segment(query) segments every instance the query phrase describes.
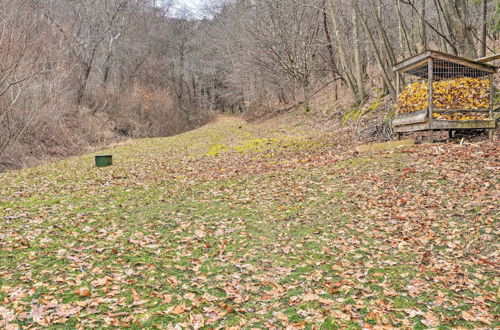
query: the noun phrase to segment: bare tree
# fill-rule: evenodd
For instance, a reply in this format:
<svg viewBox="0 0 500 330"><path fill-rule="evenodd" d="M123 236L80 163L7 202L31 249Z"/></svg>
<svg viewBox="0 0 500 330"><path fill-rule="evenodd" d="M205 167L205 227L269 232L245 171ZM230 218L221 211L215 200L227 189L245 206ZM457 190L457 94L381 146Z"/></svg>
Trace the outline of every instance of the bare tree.
<svg viewBox="0 0 500 330"><path fill-rule="evenodd" d="M34 109L27 114L22 122L13 116L13 110L25 88L30 82L33 77L43 71L43 67L39 62L40 54L35 52L38 22L30 18L33 8L25 3L18 3L14 5L8 1L1 0L0 3L3 15L0 19L0 155L6 150L9 145L15 143L22 134L32 117Z"/></svg>
<svg viewBox="0 0 500 330"><path fill-rule="evenodd" d="M213 111L242 112L249 109L261 111L285 111L302 103L307 110L313 107L312 97L334 81L341 81L341 92L351 92L352 98L342 98L343 103L361 104L380 90L395 97L395 76L391 68L398 61L423 49L434 49L471 57L498 51L500 4L494 1L442 0L212 0L196 14L171 10L173 1L137 0L37 0L15 1L0 0L0 153L18 151L15 157L22 158L25 153L41 158L45 154L68 152L124 135L133 137L170 135L198 126L208 121Z"/></svg>

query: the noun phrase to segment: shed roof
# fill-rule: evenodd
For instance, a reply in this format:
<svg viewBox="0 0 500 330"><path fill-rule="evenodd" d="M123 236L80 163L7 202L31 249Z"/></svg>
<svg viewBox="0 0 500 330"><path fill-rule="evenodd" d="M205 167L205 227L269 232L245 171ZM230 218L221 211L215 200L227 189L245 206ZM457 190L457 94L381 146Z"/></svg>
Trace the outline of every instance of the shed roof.
<svg viewBox="0 0 500 330"><path fill-rule="evenodd" d="M418 77L427 78L428 72L428 59L431 58L434 60L433 73L436 78L448 78L458 76L482 77L496 72L498 70L495 66L465 58L436 51L429 50L407 59L394 65L393 70L397 72L410 74Z"/></svg>

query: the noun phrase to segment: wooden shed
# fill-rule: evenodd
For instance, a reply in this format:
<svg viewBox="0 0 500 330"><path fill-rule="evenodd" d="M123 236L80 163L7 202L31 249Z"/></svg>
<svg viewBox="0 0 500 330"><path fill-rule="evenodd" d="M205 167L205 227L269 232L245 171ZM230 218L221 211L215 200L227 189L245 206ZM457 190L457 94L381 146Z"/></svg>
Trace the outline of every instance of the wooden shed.
<svg viewBox="0 0 500 330"><path fill-rule="evenodd" d="M452 131L476 129L487 129L491 138L496 127L496 121L493 113L499 109L494 105L495 97L494 76L497 71L496 67L485 63L435 51L427 51L396 64L393 68L397 77L397 92L401 93L402 87L412 82L418 81L421 83L425 82L429 91L425 109L406 113L397 113L392 122L393 129L399 139L403 133L422 131L432 131L447 130L451 136ZM490 90L488 95L487 106L479 108L451 109L449 107L441 108L435 106L433 85L437 82L447 79L465 78L464 77L489 80L488 86ZM480 119L470 120L443 120L441 114L457 114L455 113L468 114L466 113L480 114Z"/></svg>

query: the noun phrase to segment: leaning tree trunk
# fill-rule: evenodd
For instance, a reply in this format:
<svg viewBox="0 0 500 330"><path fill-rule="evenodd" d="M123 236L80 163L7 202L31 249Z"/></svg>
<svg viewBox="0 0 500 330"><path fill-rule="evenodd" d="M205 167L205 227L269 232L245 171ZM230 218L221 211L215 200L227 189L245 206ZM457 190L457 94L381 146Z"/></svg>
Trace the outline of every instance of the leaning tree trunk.
<svg viewBox="0 0 500 330"><path fill-rule="evenodd" d="M450 34L454 36L455 45L460 55L464 55L472 58L476 58L477 54L474 42L474 37L471 28L467 25L468 13L468 5L467 0L444 0L444 10L450 24Z"/></svg>
<svg viewBox="0 0 500 330"><path fill-rule="evenodd" d="M348 85L352 92L355 97L358 95L358 91L355 85L355 80L351 70L348 64L346 53L342 40L339 28L339 21L337 11L335 5L332 0L328 0L328 6L330 17L331 18L339 54L340 61L342 66L342 70L346 81L347 81Z"/></svg>
<svg viewBox="0 0 500 330"><path fill-rule="evenodd" d="M374 50L374 54L376 59L383 78L384 82L387 86L393 100L396 100L396 92L394 87L388 74L387 69L384 65L384 63L372 33L365 19L362 15L360 10L356 2L354 2L353 5L355 11L358 12L359 17L364 29L366 34L369 38L369 40Z"/></svg>
<svg viewBox="0 0 500 330"><path fill-rule="evenodd" d="M358 102L362 102L365 97L364 78L364 72L363 67L361 61L361 55L360 44L361 46L360 37L359 27L358 20L358 12L354 11L352 20L353 26L354 50L355 73L357 89L358 92L356 98Z"/></svg>
<svg viewBox="0 0 500 330"><path fill-rule="evenodd" d="M398 18L399 30L399 35L401 51L403 51L405 47L407 51L410 56L413 56L415 53L411 44L409 40L408 33L408 29L404 20L401 10L401 4L400 0L394 0L396 3L396 9Z"/></svg>
<svg viewBox="0 0 500 330"><path fill-rule="evenodd" d="M332 75L334 79L338 77L340 74L336 64L333 46L328 25L328 16L326 10L326 0L323 0L323 26L327 42L327 46L329 58L330 68Z"/></svg>

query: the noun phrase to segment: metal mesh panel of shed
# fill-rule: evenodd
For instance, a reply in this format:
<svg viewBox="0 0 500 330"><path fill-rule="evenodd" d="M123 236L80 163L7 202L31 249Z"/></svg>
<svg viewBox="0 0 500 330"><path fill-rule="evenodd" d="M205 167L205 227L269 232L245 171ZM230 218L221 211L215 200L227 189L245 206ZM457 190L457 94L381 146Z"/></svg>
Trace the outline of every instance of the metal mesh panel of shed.
<svg viewBox="0 0 500 330"><path fill-rule="evenodd" d="M449 61L443 60L433 60L433 80L439 80L446 79L463 77L480 78L486 77L491 74L491 72L484 70ZM405 72L403 72L407 74L425 79L427 79L429 74L428 63L424 63L420 66Z"/></svg>
<svg viewBox="0 0 500 330"><path fill-rule="evenodd" d="M395 72L405 73L423 78L428 78L428 62L431 58L435 64L432 73L441 79L452 78L461 76L470 77L483 77L496 72L496 67L491 65L480 62L457 56L451 55L436 51L427 51L407 59L396 64L394 67Z"/></svg>

